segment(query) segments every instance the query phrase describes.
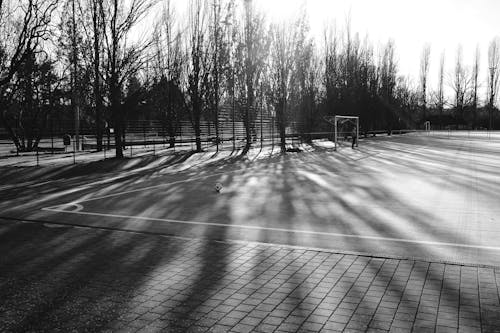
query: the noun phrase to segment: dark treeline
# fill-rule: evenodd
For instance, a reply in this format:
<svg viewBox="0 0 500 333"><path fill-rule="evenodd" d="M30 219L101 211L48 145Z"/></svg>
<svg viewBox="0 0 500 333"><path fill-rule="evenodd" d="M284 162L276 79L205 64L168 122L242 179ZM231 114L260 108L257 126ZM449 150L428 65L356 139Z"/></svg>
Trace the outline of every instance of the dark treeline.
<svg viewBox="0 0 500 333"><path fill-rule="evenodd" d="M225 116L222 111L232 108L244 125L246 134L246 152L251 147L258 108L275 118L281 141L281 150L285 151L287 129L292 128L306 140L311 140L314 132L329 130L330 125L323 120L325 115L359 115L362 130L420 129L428 119L435 128L496 128L500 126L497 107L500 70L500 40L492 39L488 49L488 64L480 64L478 48L473 65L463 64L461 47L457 48L452 73L445 73L444 53L440 59L439 73L429 73L431 54L430 45L422 49L419 78L416 84L398 72L397 47L391 40L375 50L369 39L352 32L349 24L326 27L321 39L311 37L307 13L285 23L269 22L250 0L191 0L186 3L186 15L181 17L168 0L21 0L0 2L0 122L20 151L34 150L49 127L63 127L70 123L76 128L85 125L92 128L97 140L97 150L102 149L103 135L107 127L114 127L117 157L123 156L124 123L129 119L162 121L170 146L174 147L180 121L190 121L196 137L196 150L202 150L200 123L206 120L214 124L217 139ZM437 87L429 87L429 75L439 76ZM487 78L479 77L480 66L486 66ZM485 97L478 94L479 86L487 86Z"/></svg>

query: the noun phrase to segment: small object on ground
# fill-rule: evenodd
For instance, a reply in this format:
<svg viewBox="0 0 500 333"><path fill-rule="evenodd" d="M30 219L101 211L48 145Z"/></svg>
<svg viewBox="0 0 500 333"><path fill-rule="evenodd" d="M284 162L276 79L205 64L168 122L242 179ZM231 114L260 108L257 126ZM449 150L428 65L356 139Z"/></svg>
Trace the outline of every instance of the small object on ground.
<svg viewBox="0 0 500 333"><path fill-rule="evenodd" d="M221 191L223 186L222 185L221 183L216 183L215 186L216 193L217 192L221 193L219 192Z"/></svg>

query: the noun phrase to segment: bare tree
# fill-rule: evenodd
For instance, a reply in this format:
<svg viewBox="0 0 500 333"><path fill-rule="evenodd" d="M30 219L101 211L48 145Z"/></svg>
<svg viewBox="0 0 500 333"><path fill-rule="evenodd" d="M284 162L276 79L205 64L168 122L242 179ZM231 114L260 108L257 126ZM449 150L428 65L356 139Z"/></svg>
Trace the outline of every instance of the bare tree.
<svg viewBox="0 0 500 333"><path fill-rule="evenodd" d="M399 121L400 128L404 128L401 126L407 126L412 123L418 123L420 120L418 113L420 105L421 95L420 89L414 88L412 82L409 77L403 76L398 76L397 81L395 93L395 97L398 107L403 110L402 116L407 115L398 119ZM412 116L417 119L412 119Z"/></svg>
<svg viewBox="0 0 500 333"><path fill-rule="evenodd" d="M35 54L41 51L41 45L44 40L48 38L50 32L49 27L52 15L57 6L58 0L17 0L14 4L9 1L0 0L0 119L17 148L21 148L20 142L12 126L6 118L6 93L9 91L8 86L25 61L26 61Z"/></svg>
<svg viewBox="0 0 500 333"><path fill-rule="evenodd" d="M39 47L41 42L48 37L50 20L53 13L57 6L58 0L18 0L15 6L9 1L4 2L3 0L0 3L0 36L2 36L0 44L0 87L8 84L19 68L24 60L34 51L39 51Z"/></svg>
<svg viewBox="0 0 500 333"><path fill-rule="evenodd" d="M493 128L493 111L495 107L495 103L500 83L500 38L496 36L490 43L488 51L488 87L487 94L488 106L489 128L491 131Z"/></svg>
<svg viewBox="0 0 500 333"><path fill-rule="evenodd" d="M454 94L454 106L456 114L456 123L458 127L459 122L463 122L464 118L464 108L467 102L466 97L467 99L468 92L470 88L471 80L469 72L463 63L463 54L462 47L460 44L457 48L455 67L453 77L450 85L453 90Z"/></svg>
<svg viewBox="0 0 500 333"><path fill-rule="evenodd" d="M207 26L206 22L207 18L208 8L207 4L203 1L199 0L191 0L189 4L189 41L188 52L190 60L187 64L189 101L189 106L191 121L195 132L196 150L201 152L201 132L200 125L203 108L203 98L205 86L205 80L208 74L207 65L208 60L207 43Z"/></svg>
<svg viewBox="0 0 500 333"><path fill-rule="evenodd" d="M223 81L225 85L225 90L231 104L232 129L233 145L233 150L237 149L236 148L235 105L236 89L236 58L238 47L239 35L238 33L240 29L236 15L236 8L234 0L228 0L225 12L225 16L221 22L224 26L224 41L221 43L223 60L221 60L222 67Z"/></svg>
<svg viewBox="0 0 500 333"><path fill-rule="evenodd" d="M443 51L441 55L438 75L438 79L437 100L437 107L439 111L440 130L441 128L442 130L443 114L444 106L445 102L444 93L444 74L445 56L445 52Z"/></svg>
<svg viewBox="0 0 500 333"><path fill-rule="evenodd" d="M102 119L103 105L100 79L102 74L100 69L101 55L100 53L101 49L101 39L103 32L102 12L103 10L102 4L103 0L89 0L89 5L91 9L92 15L93 41L93 54L94 76L93 89L95 108L95 120L96 132L97 150L102 151L103 132Z"/></svg>
<svg viewBox="0 0 500 333"><path fill-rule="evenodd" d="M383 114L379 115L381 121L385 120L385 124L389 132L392 131L395 121L395 116L394 112L395 110L392 106L395 88L396 86L397 64L395 58L395 46L393 40L389 40L385 46L380 56L379 73L379 97L384 105Z"/></svg>
<svg viewBox="0 0 500 333"><path fill-rule="evenodd" d="M423 48L420 63L420 79L421 95L421 99L423 115L423 121L427 121L427 80L429 71L430 63L430 45L426 44Z"/></svg>
<svg viewBox="0 0 500 333"><path fill-rule="evenodd" d="M479 79L480 61L480 50L478 45L475 51L474 58L474 62L472 72L472 97L471 95L472 105L473 117L472 126L475 130L477 127L477 117L478 97Z"/></svg>
<svg viewBox="0 0 500 333"><path fill-rule="evenodd" d="M294 48L293 32L289 30L285 24L280 25L273 25L271 29L272 45L271 50L270 69L271 71L270 76L272 95L272 102L275 108L278 127L280 135L280 145L282 154L286 152L286 137L287 115L289 108L290 87L292 83L293 68L294 62L293 54Z"/></svg>
<svg viewBox="0 0 500 333"><path fill-rule="evenodd" d="M210 51L212 55L211 58L210 82L209 97L208 95L210 113L214 121L216 133L216 149L219 150L220 133L219 126L219 107L222 90L220 84L222 77L224 65L224 62L228 60L225 56L223 38L225 35L229 25L225 24L226 20L231 13L233 5L233 1L212 0L211 20L211 44Z"/></svg>
<svg viewBox="0 0 500 333"><path fill-rule="evenodd" d="M75 133L74 132L75 146L76 150L80 150L80 137L79 133L80 125L80 109L79 100L78 77L78 65L77 28L76 17L75 4L76 0L71 1L71 9L72 13L71 26L71 39L72 57L71 61L72 65L71 79L72 87L72 96L71 101L72 107L74 111Z"/></svg>
<svg viewBox="0 0 500 333"><path fill-rule="evenodd" d="M153 33L154 49L153 47L152 68L153 73L152 84L149 95L153 108L161 119L163 132L169 136L169 147L174 148L182 114L185 109L185 100L183 91L181 89L181 81L185 59L182 49L182 41L180 32L181 28L176 27L176 11L172 4L171 0L165 1L161 15Z"/></svg>
<svg viewBox="0 0 500 333"><path fill-rule="evenodd" d="M337 55L338 51L338 38L336 28L330 27L326 27L324 33L324 83L326 108L328 113L335 113L335 109L333 104L335 99L337 84L336 86L337 75L338 59Z"/></svg>
<svg viewBox="0 0 500 333"><path fill-rule="evenodd" d="M123 158L123 144L125 113L123 109L123 98L122 93L125 82L142 68L146 61L146 51L152 43L148 38L138 42L131 42L129 37L131 30L145 15L154 4L154 0L108 0L102 11L102 22L104 22L104 37L106 57L106 81L108 89L112 120L115 130L114 134L115 138L116 158Z"/></svg>
<svg viewBox="0 0 500 333"><path fill-rule="evenodd" d="M181 110L184 104L184 98L180 87L180 83L184 58L181 49L182 48L180 32L174 28L176 21L176 13L170 0L167 0L162 14L161 37L163 37L163 43L158 45L156 50L158 61L158 68L160 79L165 81L163 92L166 96L167 100L160 108L165 108L164 120L169 136L169 145L172 149L175 145L176 132L179 124Z"/></svg>
<svg viewBox="0 0 500 333"><path fill-rule="evenodd" d="M256 92L264 67L265 61L267 57L269 44L264 32L265 27L263 16L256 11L252 0L245 0L244 8L243 40L239 47L243 49L242 56L242 80L241 85L244 89L244 111L243 118L246 134L246 144L243 153L246 153L250 148L252 141L252 137L254 130L255 106Z"/></svg>
<svg viewBox="0 0 500 333"><path fill-rule="evenodd" d="M301 88L301 100L299 105L300 119L302 126L303 137L309 142L312 142L313 137L312 133L314 129L315 121L314 115L318 110L318 100L321 82L320 81L321 76L320 67L320 60L315 51L316 51L315 45L312 40L308 40L299 54L301 60L299 65Z"/></svg>
<svg viewBox="0 0 500 333"><path fill-rule="evenodd" d="M295 64L294 69L294 78L296 83L292 87L293 119L294 123L294 131L299 131L308 141L312 137L308 134L312 132L312 114L315 107L317 87L317 74L318 64L315 57L315 49L313 40L309 35L309 24L307 18L305 8L294 25L295 29L295 38L293 54Z"/></svg>

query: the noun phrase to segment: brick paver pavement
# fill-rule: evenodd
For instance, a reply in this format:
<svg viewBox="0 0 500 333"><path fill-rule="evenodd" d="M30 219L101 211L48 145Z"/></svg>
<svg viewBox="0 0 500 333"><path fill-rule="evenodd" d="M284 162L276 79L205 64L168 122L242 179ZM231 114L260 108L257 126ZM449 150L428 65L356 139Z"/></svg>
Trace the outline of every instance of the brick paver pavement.
<svg viewBox="0 0 500 333"><path fill-rule="evenodd" d="M383 258L262 244L210 241L84 228L50 228L37 224L4 222L0 222L0 331L28 331L67 332L71 331L254 332L489 332L500 331L500 268L484 267Z"/></svg>

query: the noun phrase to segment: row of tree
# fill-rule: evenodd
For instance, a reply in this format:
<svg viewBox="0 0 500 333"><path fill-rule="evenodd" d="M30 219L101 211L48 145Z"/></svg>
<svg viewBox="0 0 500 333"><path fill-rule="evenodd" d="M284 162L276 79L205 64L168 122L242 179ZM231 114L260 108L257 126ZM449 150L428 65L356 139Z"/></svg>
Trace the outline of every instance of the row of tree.
<svg viewBox="0 0 500 333"><path fill-rule="evenodd" d="M461 47L457 49L454 72L445 78L445 54L440 59L438 88L429 89L430 46L425 46L422 53L418 85L398 73L395 45L389 40L377 53L368 39L352 33L349 22L342 28L326 27L321 42L310 35L306 13L287 23L267 22L264 14L258 11L251 0L189 0L186 18L181 20L169 0L0 0L0 121L20 151L36 148L49 123L73 120L77 130L81 121L93 127L97 140L97 149L101 151L106 123L114 128L116 156L123 157L124 124L127 118L142 116L162 121L170 139L170 145L174 147L180 120L190 120L195 134L197 151L202 149L201 121L211 121L215 126L215 137L219 139L222 107L231 104L244 124L246 135L246 152L251 146L258 106L275 115L282 148L285 152L286 128L292 125L307 140L312 138L311 133L325 128L324 116L337 114L360 116L361 127L366 130L404 128L415 128L431 118L441 125L466 125L476 128L484 123L484 109L488 114L486 127L492 128L498 112L495 104L500 83L500 39L493 39L488 49L487 93L481 106L478 89L481 83L479 75L479 48L471 68L463 64ZM453 97L445 98L445 84L453 90Z"/></svg>

